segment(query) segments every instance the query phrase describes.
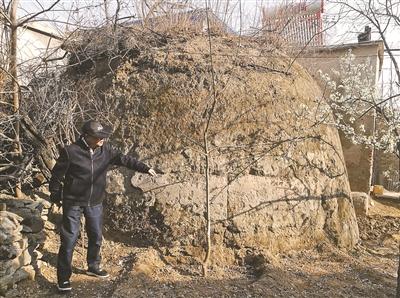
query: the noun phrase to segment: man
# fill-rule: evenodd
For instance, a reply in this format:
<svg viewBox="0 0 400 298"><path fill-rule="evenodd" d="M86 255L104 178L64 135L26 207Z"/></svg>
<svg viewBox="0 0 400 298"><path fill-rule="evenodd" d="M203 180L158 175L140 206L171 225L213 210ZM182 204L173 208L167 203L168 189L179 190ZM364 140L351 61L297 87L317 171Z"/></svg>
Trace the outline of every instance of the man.
<svg viewBox="0 0 400 298"><path fill-rule="evenodd" d="M76 142L62 149L59 157L52 171L52 175L49 185L51 202L63 207L63 217L60 235L61 244L58 255L57 267L58 289L62 291L70 291L72 288L69 280L72 273L72 257L76 241L79 235L80 219L82 212L85 218L88 240L87 261L88 267L87 274L98 277L108 277L108 273L100 268L100 249L102 241L103 207L102 203L105 192L106 180L106 174L110 165L124 166L134 170L156 176L155 171L143 163L114 149L104 141L112 134L111 129L105 127L96 121L91 120L84 123L81 136Z"/></svg>

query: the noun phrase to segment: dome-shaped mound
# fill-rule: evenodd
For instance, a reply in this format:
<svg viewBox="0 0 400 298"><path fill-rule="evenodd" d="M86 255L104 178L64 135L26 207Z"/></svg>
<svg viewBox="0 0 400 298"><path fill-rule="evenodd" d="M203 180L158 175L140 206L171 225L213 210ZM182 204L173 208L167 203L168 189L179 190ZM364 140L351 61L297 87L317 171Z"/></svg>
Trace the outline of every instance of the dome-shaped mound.
<svg viewBox="0 0 400 298"><path fill-rule="evenodd" d="M115 231L114 236L135 243L140 239L148 243L180 247L180 252L190 256L203 256L205 240L206 156L209 162L212 230L214 256L233 258L250 249L280 251L309 247L327 239L343 247L352 247L358 240L358 230L350 196L348 181L337 131L320 123L319 116L325 109L318 86L308 74L296 63L288 70L291 59L253 39L213 36L211 40L211 54L208 36L165 38L132 32L126 34L124 55L110 59L104 56L75 78L77 89L88 90L95 84L98 98L97 107L115 126L115 141L125 148L138 153L141 159L164 173L153 180L137 173L130 180L130 171L120 170L125 176L115 171L110 174L107 204L108 210L108 230Z"/></svg>

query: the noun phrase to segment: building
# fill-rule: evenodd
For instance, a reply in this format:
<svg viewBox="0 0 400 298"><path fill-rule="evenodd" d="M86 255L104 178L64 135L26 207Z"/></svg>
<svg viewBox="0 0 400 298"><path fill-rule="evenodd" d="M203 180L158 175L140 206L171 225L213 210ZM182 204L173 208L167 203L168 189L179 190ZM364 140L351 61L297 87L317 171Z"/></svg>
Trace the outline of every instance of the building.
<svg viewBox="0 0 400 298"><path fill-rule="evenodd" d="M370 77L372 82L374 82L377 90L380 77L382 70L384 55L384 46L383 41L380 40L330 46L310 47L306 49L297 61L304 66L316 80L320 82L322 90L325 87L318 73L319 70L333 78L339 83L341 77L335 77L334 71L338 69L341 60L350 49L355 56L355 63L365 63L368 58L373 70L365 75ZM388 158L381 152L375 151L362 145L355 145L340 132L339 132L350 183L352 191L356 191L369 192L370 184L385 184L383 180L383 171L387 168L387 164L382 160ZM372 134L375 126L374 115L371 113L358 120L354 123L355 127L362 124L365 126L367 133Z"/></svg>
<svg viewBox="0 0 400 298"><path fill-rule="evenodd" d="M37 74L45 67L49 66L50 63L63 64L62 58L65 53L61 48L63 41L56 28L47 22L31 22L17 28L17 59L20 84L24 85L28 84L33 74ZM6 54L8 44L7 40L8 36L5 35L3 30L8 30L8 27L3 27L0 31L2 38L1 51ZM5 60L1 62L7 67L8 62ZM7 57L2 58L7 59Z"/></svg>
<svg viewBox="0 0 400 298"><path fill-rule="evenodd" d="M20 65L20 73L23 84L26 77L30 77L29 73L33 72L38 73L42 69L50 64L54 65L54 64L58 65L63 64L63 58L65 53L61 48L63 41L55 27L48 23L44 22L32 22L18 29L18 40L17 44L18 48L18 54L17 58Z"/></svg>

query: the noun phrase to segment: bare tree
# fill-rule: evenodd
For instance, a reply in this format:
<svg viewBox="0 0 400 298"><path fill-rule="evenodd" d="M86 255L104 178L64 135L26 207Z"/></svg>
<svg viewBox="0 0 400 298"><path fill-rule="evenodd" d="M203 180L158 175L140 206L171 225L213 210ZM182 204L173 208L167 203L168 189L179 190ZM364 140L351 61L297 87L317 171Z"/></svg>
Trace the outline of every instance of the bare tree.
<svg viewBox="0 0 400 298"><path fill-rule="evenodd" d="M17 41L18 37L17 35L18 23L17 16L18 0L13 0L10 5L10 9L9 18L11 31L10 34L10 63L9 70L12 77L12 83L13 105L13 112L17 119L20 112L20 91L18 79L17 60ZM14 138L14 150L16 165L20 162L22 154L22 148L20 142L20 124L18 119L15 123L14 128L15 133ZM18 198L22 198L21 184L20 180L16 185L15 191Z"/></svg>
<svg viewBox="0 0 400 298"><path fill-rule="evenodd" d="M26 3L21 3L17 0L13 0L8 3L4 2L0 12L0 20L2 25L1 36L1 68L3 76L1 95L0 110L6 117L1 119L0 128L0 133L8 137L2 139L0 151L1 164L0 169L0 182L9 186L14 186L16 196L21 197L21 184L32 172L37 164L47 179L57 152L56 146L61 145L74 139L75 127L77 121L84 113L75 100L77 96L70 89L67 81L61 87L57 80L60 74L66 70L63 64L58 62L63 60L67 55L58 55L63 44L72 34L62 34L58 35L36 26L36 21L44 21L52 27L62 24L62 28L69 26L74 30L86 26L86 20L74 20L73 15L78 11L86 11L96 7L96 5L74 7L73 2L67 7L59 0L55 0L43 6L39 1L35 3L37 7L28 11L23 8ZM42 39L47 41L46 50L37 50L35 42ZM28 44L18 44L28 31L34 36L28 40ZM24 55L24 48L36 53L31 57ZM47 96L51 93L56 96L51 103ZM53 45L54 39L59 41L57 45ZM114 22L118 22L117 11ZM59 92L53 93L54 89ZM57 17L56 12L61 16Z"/></svg>
<svg viewBox="0 0 400 298"><path fill-rule="evenodd" d="M205 113L207 118L205 126L203 133L203 141L204 147L203 147L205 158L205 168L206 198L206 204L205 202L206 210L206 254L203 263L203 276L207 276L208 264L211 252L211 230L210 199L210 181L209 177L210 173L210 160L209 141L208 136L211 123L212 116L214 112L216 106L217 100L215 82L213 60L213 54L211 38L211 30L210 25L208 5L206 0L206 12L207 30L209 46L210 67L211 77L211 102L210 106L206 109Z"/></svg>

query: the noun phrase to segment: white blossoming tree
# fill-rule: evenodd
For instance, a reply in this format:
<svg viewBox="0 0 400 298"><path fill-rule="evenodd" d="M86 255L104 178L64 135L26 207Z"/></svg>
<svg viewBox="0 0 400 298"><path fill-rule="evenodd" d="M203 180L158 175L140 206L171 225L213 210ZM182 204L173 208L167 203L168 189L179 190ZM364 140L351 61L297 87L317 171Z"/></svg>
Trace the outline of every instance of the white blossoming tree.
<svg viewBox="0 0 400 298"><path fill-rule="evenodd" d="M339 70L333 71L334 77L324 74L320 71L321 76L326 85L324 96L330 106L334 112L335 117L333 121L328 119L323 112L320 116L321 120L333 124L341 131L355 144L360 144L382 150L386 152L397 152L396 147L399 135L400 121L400 110L398 105L394 100L395 96L384 98L379 98L374 76L366 75L373 72L369 59L364 63L356 63L355 56L350 50L341 60ZM369 120L374 120L375 129L366 129L366 123ZM340 78L339 84L335 78Z"/></svg>
<svg viewBox="0 0 400 298"><path fill-rule="evenodd" d="M332 77L319 71L322 79L325 83L326 89L324 93L324 98L334 113L334 117L329 117L326 109L324 110L320 109L318 116L318 120L335 126L350 140L355 144L365 145L371 148L373 153L376 150L380 150L386 153L393 153L400 159L399 153L400 145L399 139L400 125L400 108L399 103L395 100L399 97L398 93L382 98L377 94L384 94L378 92L374 77L366 74L372 73L372 66L368 60L364 63L358 63L354 54L350 52L343 57L338 71L334 71ZM400 297L400 257L399 260L397 290L397 297ZM392 171L387 170L383 173L386 177L395 176ZM400 161L398 164L398 177L400 177ZM398 186L400 185L399 180L391 182ZM374 158L375 154L371 156Z"/></svg>
<svg viewBox="0 0 400 298"><path fill-rule="evenodd" d="M358 62L355 56L350 50L341 60L338 70L332 72L332 75L323 74L320 70L321 77L325 84L324 98L334 113L334 117L329 118L326 111L319 111L318 116L320 121L336 126L351 143L363 146L368 147L372 150L372 166L376 157L376 151L387 155L392 153L398 156L398 150L397 146L399 138L400 118L400 111L398 103L395 100L398 95L381 98L381 92L378 92L375 80L375 76L367 74L373 74L373 67L368 59L363 63ZM398 179L392 177L397 177L399 169L397 167L397 163L393 163L390 168L383 169L381 174L395 186L399 185ZM371 184L374 176L371 169ZM393 154L390 160L396 160Z"/></svg>
<svg viewBox="0 0 400 298"><path fill-rule="evenodd" d="M390 64L390 72L387 68L385 78L385 86L378 96L375 90L370 88L371 84L367 84L362 72L369 70L360 65L355 66L354 58L348 57L348 65L354 73L347 69L341 69L347 72L350 80L341 85L348 87L342 98L345 102L343 109L347 109L344 114L354 116L344 119L349 121L354 119L357 125L344 125L343 131L348 131L347 135L356 142L378 149L382 149L399 155L397 146L399 138L399 106L397 102L400 97L400 73L399 58L397 52L399 47L400 17L400 2L391 0L386 1L344 0L326 0L326 5L341 12L336 17L343 20L347 29L344 35L354 33L367 26L371 28L370 39L375 40L383 40L385 63ZM357 120L369 113L376 116L376 125L375 134L365 134L359 126ZM392 171L390 175L400 187L399 175ZM360 96L357 100L357 91ZM350 98L350 103L346 102Z"/></svg>

